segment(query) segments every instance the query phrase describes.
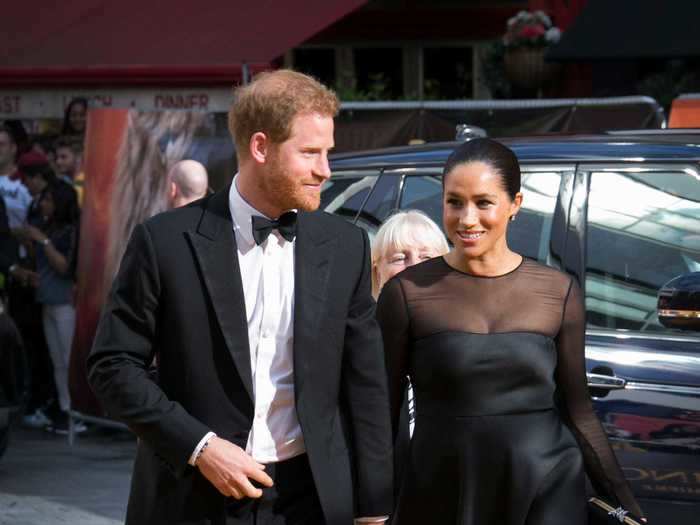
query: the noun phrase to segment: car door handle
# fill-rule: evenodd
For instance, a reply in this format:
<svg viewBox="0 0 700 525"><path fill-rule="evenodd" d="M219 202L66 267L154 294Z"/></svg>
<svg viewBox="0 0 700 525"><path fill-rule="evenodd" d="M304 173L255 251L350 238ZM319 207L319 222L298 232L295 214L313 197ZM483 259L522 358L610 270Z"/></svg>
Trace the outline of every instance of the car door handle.
<svg viewBox="0 0 700 525"><path fill-rule="evenodd" d="M615 376L592 373L587 373L588 388L592 388L608 390L615 390L624 389L626 386L626 380Z"/></svg>

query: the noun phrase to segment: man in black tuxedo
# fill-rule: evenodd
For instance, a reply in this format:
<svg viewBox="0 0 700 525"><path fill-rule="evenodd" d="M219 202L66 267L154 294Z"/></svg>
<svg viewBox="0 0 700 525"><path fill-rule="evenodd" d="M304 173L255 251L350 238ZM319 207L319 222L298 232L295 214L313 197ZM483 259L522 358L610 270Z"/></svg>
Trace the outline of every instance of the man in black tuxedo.
<svg viewBox="0 0 700 525"><path fill-rule="evenodd" d="M238 153L240 170L228 188L191 205L156 216L135 228L103 313L88 364L90 383L109 414L125 422L140 437L127 514L128 524L179 523L349 525L353 523L382 523L392 508L392 456L387 387L380 334L374 318L367 235L338 217L318 211L321 187L330 176L327 154L333 146L333 120L339 105L336 95L309 77L286 69L261 75L238 91L228 119ZM155 357L158 363L157 380L147 370Z"/></svg>

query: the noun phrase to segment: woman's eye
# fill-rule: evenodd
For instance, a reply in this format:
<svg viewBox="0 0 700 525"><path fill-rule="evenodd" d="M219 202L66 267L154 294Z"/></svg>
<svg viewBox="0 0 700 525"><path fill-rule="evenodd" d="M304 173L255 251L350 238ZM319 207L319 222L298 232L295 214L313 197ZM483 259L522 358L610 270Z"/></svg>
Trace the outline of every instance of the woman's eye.
<svg viewBox="0 0 700 525"><path fill-rule="evenodd" d="M485 208L493 204L491 201L485 200L480 200L477 202L477 206L481 208Z"/></svg>
<svg viewBox="0 0 700 525"><path fill-rule="evenodd" d="M461 206L461 201L460 201L457 199L451 198L446 200L447 204L453 207L457 207Z"/></svg>
<svg viewBox="0 0 700 525"><path fill-rule="evenodd" d="M391 263L401 263L405 261L405 256L403 255L398 255L391 257L390 260Z"/></svg>

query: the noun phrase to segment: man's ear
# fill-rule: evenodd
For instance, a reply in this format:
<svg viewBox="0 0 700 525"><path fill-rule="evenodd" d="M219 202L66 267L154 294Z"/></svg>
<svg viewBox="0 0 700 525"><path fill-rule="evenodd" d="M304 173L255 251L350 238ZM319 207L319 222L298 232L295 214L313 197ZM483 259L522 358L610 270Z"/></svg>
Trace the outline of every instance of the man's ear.
<svg viewBox="0 0 700 525"><path fill-rule="evenodd" d="M177 195L178 191L177 185L173 182L171 180L170 186L169 197L171 201L173 201Z"/></svg>
<svg viewBox="0 0 700 525"><path fill-rule="evenodd" d="M249 150L251 157L256 163L263 164L266 162L269 153L270 141L266 134L262 132L256 132L251 137L249 145Z"/></svg>

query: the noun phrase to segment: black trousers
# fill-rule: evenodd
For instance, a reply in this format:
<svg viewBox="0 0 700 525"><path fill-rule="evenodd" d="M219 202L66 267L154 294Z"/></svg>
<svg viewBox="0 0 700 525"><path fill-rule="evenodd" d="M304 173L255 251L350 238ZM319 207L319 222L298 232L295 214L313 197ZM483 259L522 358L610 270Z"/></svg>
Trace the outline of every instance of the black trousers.
<svg viewBox="0 0 700 525"><path fill-rule="evenodd" d="M231 498L227 503L226 512L226 525L325 525L325 522L309 464L307 455L303 454L288 460L266 465L266 473L274 480L274 486L270 488L263 488L262 498L237 500Z"/></svg>

